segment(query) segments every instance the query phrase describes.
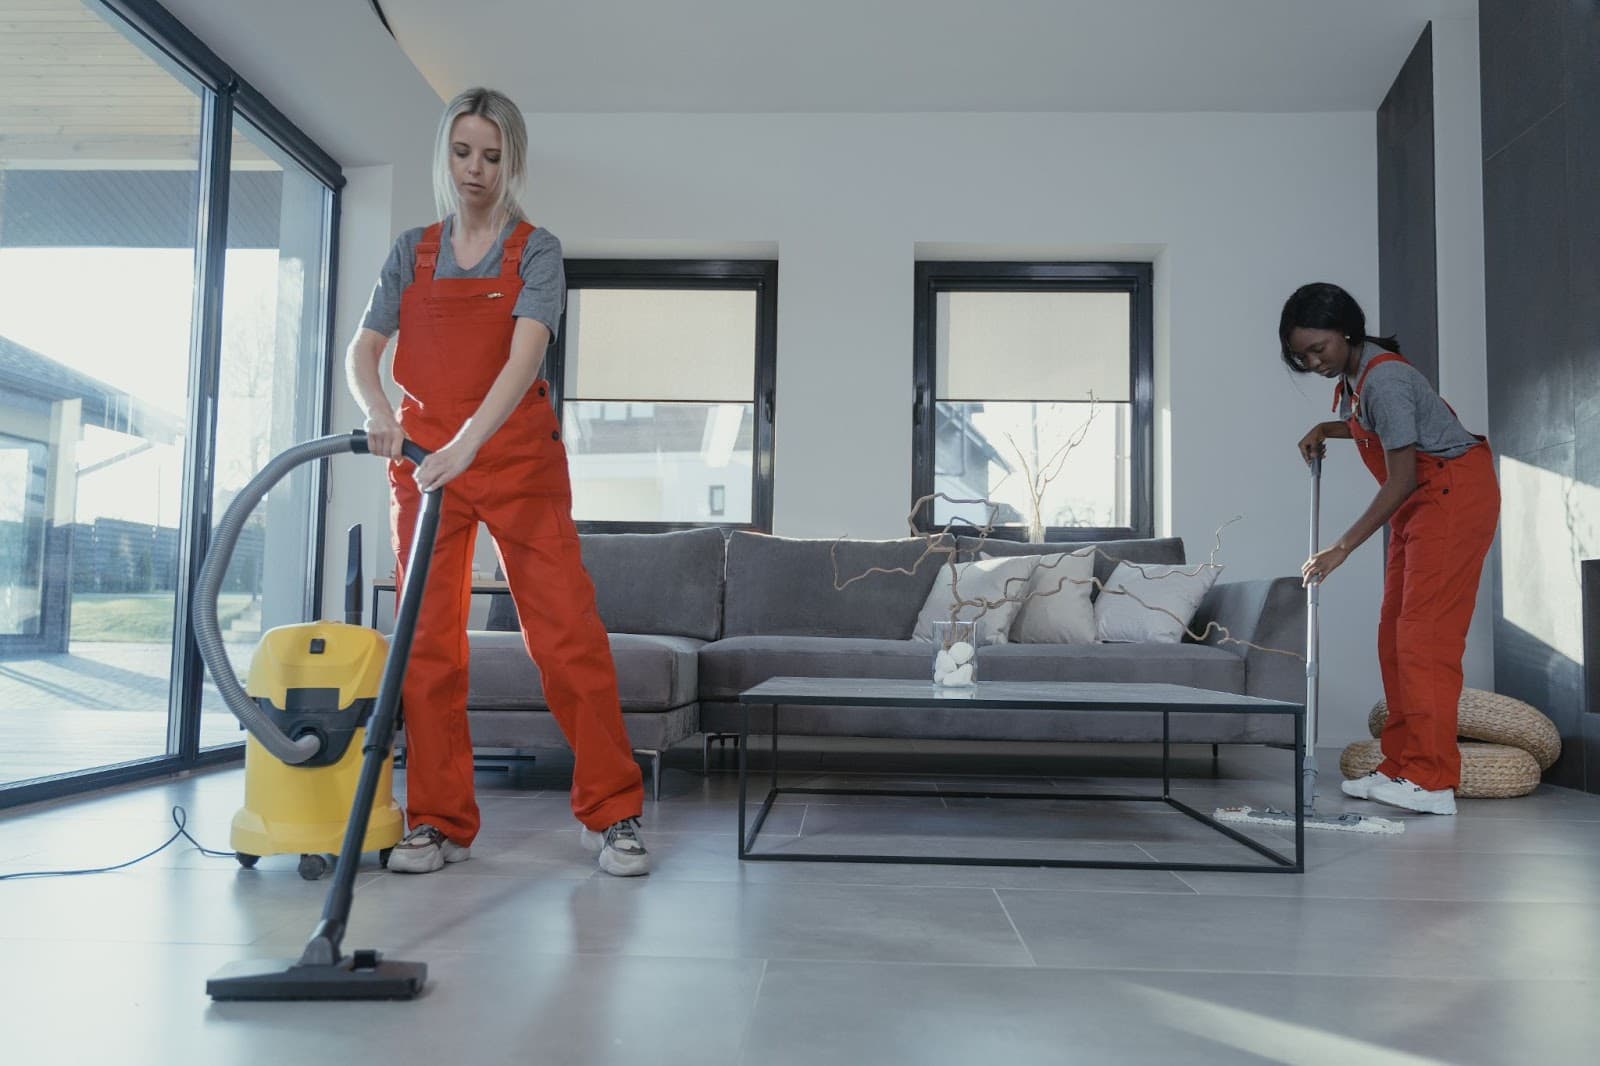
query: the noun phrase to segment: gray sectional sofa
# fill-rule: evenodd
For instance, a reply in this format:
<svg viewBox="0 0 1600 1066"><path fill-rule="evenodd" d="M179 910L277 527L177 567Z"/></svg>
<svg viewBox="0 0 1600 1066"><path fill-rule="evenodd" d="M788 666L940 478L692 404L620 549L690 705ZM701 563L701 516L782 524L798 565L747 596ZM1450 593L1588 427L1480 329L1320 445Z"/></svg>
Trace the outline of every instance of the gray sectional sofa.
<svg viewBox="0 0 1600 1066"><path fill-rule="evenodd" d="M909 639L944 555L925 556L923 540L809 540L703 529L672 533L583 535L582 552L611 641L626 726L635 749L652 758L658 787L661 751L692 736L738 733L741 691L773 676L927 678L930 671L930 644ZM1214 637L1204 644L1004 644L980 649L981 678L988 680L1165 682L1298 701L1304 692L1304 666L1295 658L1219 643ZM1155 742L1161 738L1157 715L886 709L810 708L783 709L784 732L805 734L1004 741ZM527 751L565 744L543 702L537 669L523 650L510 597L495 596L484 631L471 631L469 718L475 747ZM1190 627L1198 632L1214 620L1238 638L1273 649L1298 650L1305 644L1305 602L1298 578L1228 582L1224 570ZM1281 716L1175 715L1174 742L1291 744L1293 723ZM1185 563L1181 539L1102 542L1095 575L1105 581L1117 562ZM981 547L989 555L1057 552L1082 545L1032 545L988 539ZM839 590L830 553L836 550L841 579L878 567L915 572L874 574ZM978 542L964 537L957 544L965 558ZM750 727L760 733L765 721L755 716Z"/></svg>

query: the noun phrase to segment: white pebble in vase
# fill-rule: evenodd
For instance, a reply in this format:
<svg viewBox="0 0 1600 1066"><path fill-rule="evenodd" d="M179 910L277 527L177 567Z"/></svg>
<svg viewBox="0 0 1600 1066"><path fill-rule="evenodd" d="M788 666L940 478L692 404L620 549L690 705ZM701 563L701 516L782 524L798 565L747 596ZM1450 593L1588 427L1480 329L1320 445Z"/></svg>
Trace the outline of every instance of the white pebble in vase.
<svg viewBox="0 0 1600 1066"><path fill-rule="evenodd" d="M957 660L953 655L951 650L940 650L937 654L935 660L935 674L947 674L955 670L963 660Z"/></svg>
<svg viewBox="0 0 1600 1066"><path fill-rule="evenodd" d="M948 653L956 667L969 663L973 658L975 651L973 645L965 641L958 641L948 649Z"/></svg>
<svg viewBox="0 0 1600 1066"><path fill-rule="evenodd" d="M968 663L958 667L947 675L942 683L948 687L967 687L972 683L973 669L972 664Z"/></svg>

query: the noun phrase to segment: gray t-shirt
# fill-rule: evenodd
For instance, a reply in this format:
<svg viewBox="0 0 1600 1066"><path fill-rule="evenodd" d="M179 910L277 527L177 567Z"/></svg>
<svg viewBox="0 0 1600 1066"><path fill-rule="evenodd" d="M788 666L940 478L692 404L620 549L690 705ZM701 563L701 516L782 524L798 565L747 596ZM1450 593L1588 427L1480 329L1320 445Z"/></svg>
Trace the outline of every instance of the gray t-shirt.
<svg viewBox="0 0 1600 1066"><path fill-rule="evenodd" d="M1462 454L1479 442L1463 426L1420 371L1406 361L1388 361L1370 371L1362 387L1358 422L1368 430L1376 432L1386 452L1414 444L1423 453L1448 458ZM1382 351L1377 346L1365 344L1353 379L1359 382L1362 369ZM1347 386L1341 406L1341 417L1349 417L1351 407L1350 392Z"/></svg>
<svg viewBox="0 0 1600 1066"><path fill-rule="evenodd" d="M514 316L534 319L546 325L554 339L564 305L565 283L562 248L559 239L543 227L534 229L526 241L519 265L523 286L512 311ZM362 327L390 337L398 328L402 291L413 282L416 252L425 227L406 230L397 240L385 262L362 319ZM450 240L454 216L444 219L435 271L435 278L478 278L499 275L503 245L517 224L509 223L498 242L473 266L465 270L456 263Z"/></svg>

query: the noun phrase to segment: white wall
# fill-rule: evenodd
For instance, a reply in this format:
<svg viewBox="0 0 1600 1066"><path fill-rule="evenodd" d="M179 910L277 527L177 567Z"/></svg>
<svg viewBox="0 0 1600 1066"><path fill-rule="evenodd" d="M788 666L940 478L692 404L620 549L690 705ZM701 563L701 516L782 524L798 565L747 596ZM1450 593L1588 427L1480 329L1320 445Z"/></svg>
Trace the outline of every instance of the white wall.
<svg viewBox="0 0 1600 1066"><path fill-rule="evenodd" d="M359 325L374 283L393 242L400 232L432 217L433 209L429 163L432 137L426 127L421 127L415 145L406 145L410 164L345 168L346 186L342 193L332 368L335 377L329 423L331 433L361 428L363 417L344 382L343 352ZM324 614L331 616L341 610L347 527L358 522L363 525L363 571L368 582L389 575L395 563L389 537L387 467L375 458L339 458L331 466L325 540ZM398 404L399 392L386 376L392 403ZM380 608L390 610L393 602L385 598Z"/></svg>
<svg viewBox="0 0 1600 1066"><path fill-rule="evenodd" d="M336 288L334 382L329 422L332 433L361 427L362 419L342 376L342 351L358 326L371 289L394 237L393 198L394 167L382 165L345 169L347 184L342 193L339 239L339 276ZM340 458L331 464L326 519L323 596L324 614L332 618L342 609L346 529L357 522L363 525L363 572L368 581L387 574L392 563L386 514L387 487L382 464L372 459Z"/></svg>
<svg viewBox="0 0 1600 1066"><path fill-rule="evenodd" d="M563 239L568 256L626 251L665 255L714 242L777 242L780 262L775 532L786 536L902 536L909 499L913 265L919 245L951 256L1007 253L1021 258L1088 257L1120 252L1157 263L1158 523L1204 557L1216 528L1237 514L1221 554L1231 579L1296 573L1306 554L1307 479L1293 444L1311 423L1327 417L1328 389L1321 380L1290 379L1277 359L1276 322L1283 299L1304 280L1331 280L1345 285L1376 314L1375 116L1363 113L1302 115L529 115L533 149L529 212ZM1381 569L1375 544L1358 554L1324 592L1324 742L1364 736L1365 713L1380 691L1373 645ZM1366 505L1373 486L1352 455L1341 455L1324 480L1324 540L1331 540ZM346 223L340 308L369 284L380 255L377 225L359 239ZM382 499L362 486L369 528L382 528ZM353 513L341 498L335 535Z"/></svg>

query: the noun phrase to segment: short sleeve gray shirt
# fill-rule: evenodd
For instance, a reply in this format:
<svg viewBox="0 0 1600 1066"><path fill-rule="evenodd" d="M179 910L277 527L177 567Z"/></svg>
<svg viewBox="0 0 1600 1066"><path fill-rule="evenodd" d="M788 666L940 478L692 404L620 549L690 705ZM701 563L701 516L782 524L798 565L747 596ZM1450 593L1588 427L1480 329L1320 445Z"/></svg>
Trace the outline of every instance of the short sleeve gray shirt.
<svg viewBox="0 0 1600 1066"><path fill-rule="evenodd" d="M524 247L518 268L524 284L512 311L514 316L534 319L544 324L555 338L564 304L565 284L562 247L558 238L541 226L533 230ZM413 282L416 250L426 228L420 227L405 231L395 243L381 271L360 325L388 337L398 330L401 294ZM445 218L435 268L435 278L477 278L497 276L501 265L501 249L517 223L509 223L498 241L479 262L465 269L456 263L450 239L455 216Z"/></svg>
<svg viewBox="0 0 1600 1066"><path fill-rule="evenodd" d="M1390 360L1367 372L1362 388L1358 418L1360 425L1377 434L1385 452L1414 445L1423 453L1449 458L1462 454L1479 442L1465 428L1423 375L1408 362ZM1368 363L1382 352L1377 346L1365 344L1359 360L1355 380L1359 381ZM1347 387L1341 406L1340 416L1348 418L1351 410L1350 393Z"/></svg>

